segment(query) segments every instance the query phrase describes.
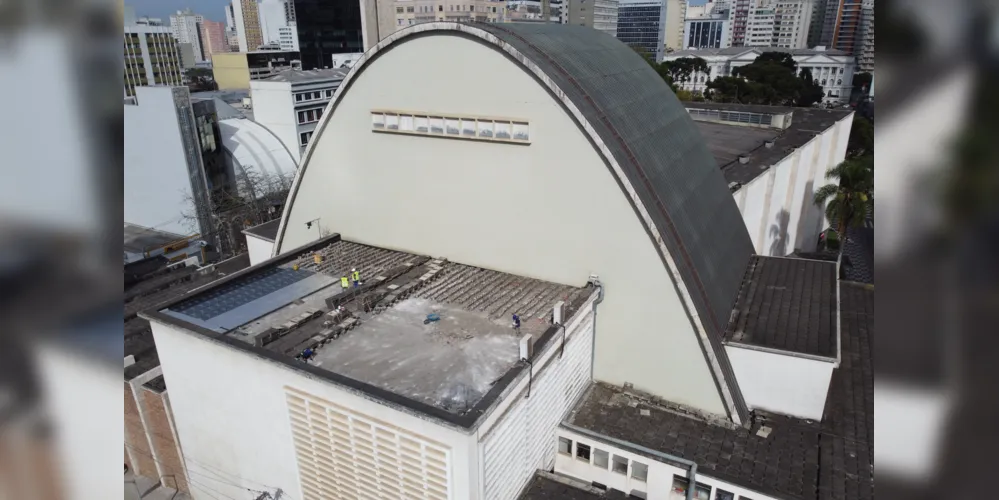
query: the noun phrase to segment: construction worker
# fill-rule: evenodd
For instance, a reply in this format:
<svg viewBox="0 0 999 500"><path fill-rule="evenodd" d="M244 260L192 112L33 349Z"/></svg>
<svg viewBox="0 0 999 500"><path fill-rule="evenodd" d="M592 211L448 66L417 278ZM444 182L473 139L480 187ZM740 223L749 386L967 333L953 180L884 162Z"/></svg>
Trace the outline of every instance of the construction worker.
<svg viewBox="0 0 999 500"><path fill-rule="evenodd" d="M514 313L512 316L513 324L513 328L519 330L519 329L521 325L521 320L518 314Z"/></svg>
<svg viewBox="0 0 999 500"><path fill-rule="evenodd" d="M360 284L360 274L355 267L354 269L353 267L351 277L353 284L353 285L356 289Z"/></svg>
<svg viewBox="0 0 999 500"><path fill-rule="evenodd" d="M349 282L348 278L346 274L344 274L340 279L342 290L346 292L349 287Z"/></svg>

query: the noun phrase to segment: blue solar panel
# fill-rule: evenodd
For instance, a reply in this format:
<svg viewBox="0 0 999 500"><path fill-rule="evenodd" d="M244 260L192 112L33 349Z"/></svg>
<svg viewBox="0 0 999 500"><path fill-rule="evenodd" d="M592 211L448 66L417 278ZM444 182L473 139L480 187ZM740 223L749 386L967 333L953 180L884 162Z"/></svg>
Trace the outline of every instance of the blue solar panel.
<svg viewBox="0 0 999 500"><path fill-rule="evenodd" d="M205 321L215 318L227 312L293 284L313 275L311 271L282 268L272 268L249 276L173 306L171 310Z"/></svg>

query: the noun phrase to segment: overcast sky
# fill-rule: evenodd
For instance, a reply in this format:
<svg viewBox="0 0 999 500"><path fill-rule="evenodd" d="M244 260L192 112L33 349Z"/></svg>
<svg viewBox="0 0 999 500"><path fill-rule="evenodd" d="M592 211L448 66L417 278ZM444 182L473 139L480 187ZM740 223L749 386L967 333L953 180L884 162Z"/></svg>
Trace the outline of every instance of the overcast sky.
<svg viewBox="0 0 999 500"><path fill-rule="evenodd" d="M224 6L231 2L228 0L125 0L125 4L133 7L137 17L145 16L162 18L165 23L169 23L169 16L177 11L188 8L210 20L224 22L225 20Z"/></svg>

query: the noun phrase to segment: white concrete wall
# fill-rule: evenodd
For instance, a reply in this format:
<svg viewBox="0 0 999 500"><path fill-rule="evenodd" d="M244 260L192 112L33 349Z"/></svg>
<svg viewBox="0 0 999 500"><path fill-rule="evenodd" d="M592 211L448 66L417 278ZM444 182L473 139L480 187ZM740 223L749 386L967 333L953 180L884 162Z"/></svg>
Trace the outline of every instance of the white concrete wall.
<svg viewBox="0 0 999 500"><path fill-rule="evenodd" d="M300 161L300 148L297 130L297 118L294 107L294 98L291 92L291 84L286 82L250 81L250 88L254 121L271 131L287 148L296 162Z"/></svg>
<svg viewBox="0 0 999 500"><path fill-rule="evenodd" d="M124 191L124 221L130 223L179 234L188 234L199 231L199 226L193 220L185 221L182 215L185 211L194 216L194 206L191 200L191 185L177 115L170 87L136 87L137 105L124 105Z"/></svg>
<svg viewBox="0 0 999 500"><path fill-rule="evenodd" d="M556 453L554 473L567 475L588 482L597 482L614 489L629 494L634 491L647 495L647 500L684 500L683 496L672 494L673 476L688 477L688 469L671 465L624 449L618 446L613 446L565 428L558 428L554 442L550 444L557 449L559 437L565 437L573 441L572 455ZM699 470L695 480L700 485L711 487L710 500L715 499L718 487L734 494L736 499L749 500L768 500L772 497L711 477ZM628 471L626 475L611 471L614 454L628 460ZM631 477L635 461L648 466L647 481L641 481ZM608 465L606 469L593 464L594 449L608 452ZM577 442L591 447L591 454L589 462L575 457Z"/></svg>
<svg viewBox="0 0 999 500"><path fill-rule="evenodd" d="M747 404L751 409L762 409L784 414L815 420L821 420L831 377L835 364L835 360L826 361L773 353L727 345L726 350Z"/></svg>
<svg viewBox="0 0 999 500"><path fill-rule="evenodd" d="M253 235L244 233L246 239L248 252L251 266L253 266L270 259L272 254L274 243L271 241L257 237Z"/></svg>
<svg viewBox="0 0 999 500"><path fill-rule="evenodd" d="M514 500L539 469L550 470L554 464L555 449L551 445L551 438L559 424L576 403L589 384L592 352L594 319L591 308L586 308L566 329L566 344L563 354L561 335L534 361L534 379L529 381L526 376L516 384L503 401L486 418L478 430L482 469L482 498L489 500Z"/></svg>
<svg viewBox="0 0 999 500"><path fill-rule="evenodd" d="M796 150L766 171L733 193L753 242L757 254L772 256L785 256L797 250L814 251L819 233L828 226L821 209L813 204L814 192L829 181L825 179L825 171L844 161L853 118L850 114Z"/></svg>
<svg viewBox="0 0 999 500"><path fill-rule="evenodd" d="M613 175L580 129L550 94L522 69L495 50L465 38L437 35L412 39L384 52L359 75L334 112L324 112L320 139L314 137L308 166L302 171L298 195L285 213L286 234L279 250L287 251L315 239L315 231L306 231L304 222L320 218L324 229L341 233L346 240L448 258L459 262L565 284L582 285L591 273L599 274L607 292L598 317L594 377L612 384L633 383L636 388L717 414L724 414L724 407L692 327L659 254ZM519 145L371 132L371 109L393 109L529 120L531 145ZM441 74L459 68L466 75L476 75L474 86L466 78L440 78ZM414 81L432 81L433 86L413 85Z"/></svg>
<svg viewBox="0 0 999 500"><path fill-rule="evenodd" d="M269 361L153 321L152 329L164 376L169 389L175 424L192 482L194 500L210 500L220 498L249 498L245 488L260 490L262 484L282 488L290 498L304 499L299 480L286 399L285 386L332 401L339 405L421 435L450 447L450 490L454 499L471 498L477 489L473 473L478 467L474 437L439 424L389 407L281 364ZM214 482L203 478L217 476L219 470L226 472L230 482ZM236 477L248 478L240 482Z"/></svg>

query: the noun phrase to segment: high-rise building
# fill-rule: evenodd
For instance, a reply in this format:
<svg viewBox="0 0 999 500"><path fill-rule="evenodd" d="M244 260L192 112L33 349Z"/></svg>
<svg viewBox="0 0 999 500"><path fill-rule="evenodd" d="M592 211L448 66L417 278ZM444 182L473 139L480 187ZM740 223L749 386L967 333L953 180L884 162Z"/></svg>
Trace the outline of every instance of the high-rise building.
<svg viewBox="0 0 999 500"><path fill-rule="evenodd" d="M505 0L377 0L366 4L364 34L365 50L402 28L422 22L439 21L478 22L506 22L508 6ZM519 5L514 9L523 14L532 9L538 14L534 17L520 18L520 20L540 20L541 2L534 0L532 6Z"/></svg>
<svg viewBox="0 0 999 500"><path fill-rule="evenodd" d="M297 31L295 22L288 19L289 11L287 7L288 0L264 0L259 4L260 26L264 42L265 44L278 44L282 50L290 50L295 51L299 50Z"/></svg>
<svg viewBox="0 0 999 500"><path fill-rule="evenodd" d="M666 51L672 51L682 49L684 42L684 34L686 13L688 5L686 0L667 0L666 7L664 42Z"/></svg>
<svg viewBox="0 0 999 500"><path fill-rule="evenodd" d="M819 0L812 23L813 30L820 27L820 32L810 34L810 44L826 46L831 49L840 50L859 57L863 51L864 39L864 16L865 4L869 4L871 9L871 20L873 24L873 0Z"/></svg>
<svg viewBox="0 0 999 500"><path fill-rule="evenodd" d="M569 0L568 24L588 26L613 36L617 36L617 24L619 4L619 0L593 0L589 2L585 0Z"/></svg>
<svg viewBox="0 0 999 500"><path fill-rule="evenodd" d="M538 22L561 23L563 24L567 22L567 2L560 0L551 0L547 1L537 0L510 0L506 2L507 20L511 22Z"/></svg>
<svg viewBox="0 0 999 500"><path fill-rule="evenodd" d="M746 27L743 45L749 47L768 47L773 45L773 41L775 28L775 9L771 4L760 1L748 11L746 19Z"/></svg>
<svg viewBox="0 0 999 500"><path fill-rule="evenodd" d="M727 7L720 8L709 2L707 6L712 8L688 9L685 23L683 49L726 48L731 45L730 36L732 11Z"/></svg>
<svg viewBox="0 0 999 500"><path fill-rule="evenodd" d="M126 97L135 96L135 87L158 85L182 85L182 73L181 56L175 39L169 27L134 25L124 27L124 93Z"/></svg>
<svg viewBox="0 0 999 500"><path fill-rule="evenodd" d="M656 61L662 60L664 52L666 21L667 0L621 0L618 7L617 38L628 45L649 55Z"/></svg>
<svg viewBox="0 0 999 500"><path fill-rule="evenodd" d="M868 0L863 4L862 17L862 29L860 35L859 50L857 54L858 62L858 71L869 72L873 72L874 68L874 53L875 49L874 42L874 0Z"/></svg>
<svg viewBox="0 0 999 500"><path fill-rule="evenodd" d="M805 48L809 46L809 35L814 19L814 0L731 0L731 23L729 36L732 46L764 47L769 46L785 48Z"/></svg>
<svg viewBox="0 0 999 500"><path fill-rule="evenodd" d="M294 6L302 68L307 70L328 67L334 54L355 53L364 52L366 42L371 42L370 36L366 39L362 33L361 4L356 0L294 0ZM377 2L366 2L366 6L373 6ZM377 43L377 36L373 43Z"/></svg>
<svg viewBox="0 0 999 500"><path fill-rule="evenodd" d="M774 45L778 47L795 49L808 47L808 38L814 5L814 0L779 0L775 1Z"/></svg>
<svg viewBox="0 0 999 500"><path fill-rule="evenodd" d="M190 9L182 11L177 11L176 14L170 16L170 25L171 31L175 39L180 43L186 43L191 45L195 62L201 62L205 60L205 55L201 38L201 24L205 21L202 15L193 13Z"/></svg>
<svg viewBox="0 0 999 500"><path fill-rule="evenodd" d="M201 35L203 52L206 60L210 60L212 54L229 52L229 45L226 36L225 25L220 22L205 20L201 26Z"/></svg>
<svg viewBox="0 0 999 500"><path fill-rule="evenodd" d="M233 19L236 29L238 44L238 50L241 52L248 52L257 50L264 42L260 24L257 0L232 0L231 6L233 13Z"/></svg>

